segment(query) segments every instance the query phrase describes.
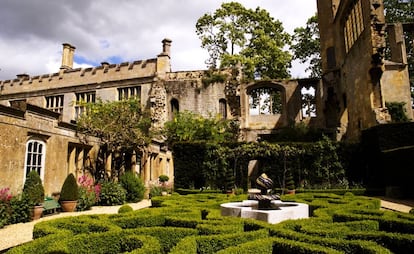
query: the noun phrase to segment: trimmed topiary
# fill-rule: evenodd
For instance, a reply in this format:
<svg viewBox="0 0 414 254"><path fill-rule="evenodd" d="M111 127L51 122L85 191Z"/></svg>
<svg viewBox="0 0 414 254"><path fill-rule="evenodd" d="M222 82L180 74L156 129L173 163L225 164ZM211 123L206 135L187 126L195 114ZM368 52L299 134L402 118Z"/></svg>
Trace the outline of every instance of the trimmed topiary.
<svg viewBox="0 0 414 254"><path fill-rule="evenodd" d="M124 204L126 205L122 205L118 210L118 213L125 213L132 212L133 210L133 209L130 205Z"/></svg>
<svg viewBox="0 0 414 254"><path fill-rule="evenodd" d="M73 173L70 173L66 178L62 186L59 201L75 201L79 199L79 192L77 183Z"/></svg>
<svg viewBox="0 0 414 254"><path fill-rule="evenodd" d="M26 179L23 190L23 196L28 200L29 204L33 206L35 205L39 205L43 203L45 194L44 193L44 188L42 184L42 181L37 171L30 171L26 177Z"/></svg>
<svg viewBox="0 0 414 254"><path fill-rule="evenodd" d="M168 182L169 181L169 177L166 175L160 175L159 177L159 181L162 183Z"/></svg>

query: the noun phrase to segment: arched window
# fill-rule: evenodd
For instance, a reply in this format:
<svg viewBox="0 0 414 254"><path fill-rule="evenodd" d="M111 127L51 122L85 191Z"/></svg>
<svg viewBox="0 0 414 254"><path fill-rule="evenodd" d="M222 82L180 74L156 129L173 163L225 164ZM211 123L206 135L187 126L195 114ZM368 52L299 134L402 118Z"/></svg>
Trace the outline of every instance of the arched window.
<svg viewBox="0 0 414 254"><path fill-rule="evenodd" d="M281 114L283 109L283 95L281 91L275 88L271 87L257 87L259 88L252 89L249 93L249 97L250 115L270 115Z"/></svg>
<svg viewBox="0 0 414 254"><path fill-rule="evenodd" d="M42 179L43 179L44 173L45 155L46 151L46 146L45 142L42 141L37 139L31 139L26 143L25 168L25 178L29 172L34 170L38 173L41 178Z"/></svg>
<svg viewBox="0 0 414 254"><path fill-rule="evenodd" d="M225 99L220 99L219 102L219 113L222 117L223 119L227 119L227 103Z"/></svg>
<svg viewBox="0 0 414 254"><path fill-rule="evenodd" d="M173 99L170 101L171 113L171 119L174 119L175 115L179 112L179 103L177 99Z"/></svg>

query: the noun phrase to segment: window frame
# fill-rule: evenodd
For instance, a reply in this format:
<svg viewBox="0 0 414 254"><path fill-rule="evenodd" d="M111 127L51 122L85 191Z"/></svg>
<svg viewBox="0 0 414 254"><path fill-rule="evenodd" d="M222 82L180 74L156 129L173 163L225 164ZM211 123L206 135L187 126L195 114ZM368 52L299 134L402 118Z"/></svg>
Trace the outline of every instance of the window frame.
<svg viewBox="0 0 414 254"><path fill-rule="evenodd" d="M22 182L25 182L27 175L30 171L36 170L38 173L41 179L44 180L46 155L47 148L46 143L44 140L37 138L29 138L26 143L25 147L25 151L24 172L24 181ZM42 147L40 153L37 150L33 152L30 152L31 161L30 165L30 167L28 162L29 158L29 146L34 143L42 145ZM41 155L40 162L40 166L38 160L36 160L36 164L33 164L33 156L36 156ZM34 168L40 168L38 169L32 169Z"/></svg>

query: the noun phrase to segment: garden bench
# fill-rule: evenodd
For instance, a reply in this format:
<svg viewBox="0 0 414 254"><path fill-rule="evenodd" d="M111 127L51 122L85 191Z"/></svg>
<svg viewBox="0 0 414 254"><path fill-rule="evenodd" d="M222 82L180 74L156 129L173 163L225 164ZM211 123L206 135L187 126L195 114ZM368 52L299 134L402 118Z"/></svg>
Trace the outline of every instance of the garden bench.
<svg viewBox="0 0 414 254"><path fill-rule="evenodd" d="M49 197L46 197L43 204L43 212L45 215L57 213L60 209L61 207L59 203L53 198Z"/></svg>

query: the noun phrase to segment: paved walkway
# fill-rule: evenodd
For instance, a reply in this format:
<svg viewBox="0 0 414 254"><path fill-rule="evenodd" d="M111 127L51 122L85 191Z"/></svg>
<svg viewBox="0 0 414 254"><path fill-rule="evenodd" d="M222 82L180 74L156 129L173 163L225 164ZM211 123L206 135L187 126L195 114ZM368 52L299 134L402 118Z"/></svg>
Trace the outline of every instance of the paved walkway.
<svg viewBox="0 0 414 254"><path fill-rule="evenodd" d="M376 197L379 198L381 201L381 207L384 209L407 213L411 212L409 211L414 208L414 201L412 200L398 200L386 197Z"/></svg>
<svg viewBox="0 0 414 254"><path fill-rule="evenodd" d="M80 212L65 212L43 217L38 220L25 223L13 224L0 229L0 254L2 251L21 244L32 240L33 228L36 223L47 220L70 216L76 216L88 214L113 214L117 213L120 206L94 206L91 210ZM135 210L148 207L152 204L150 200L143 200L138 203L129 203L129 205Z"/></svg>

